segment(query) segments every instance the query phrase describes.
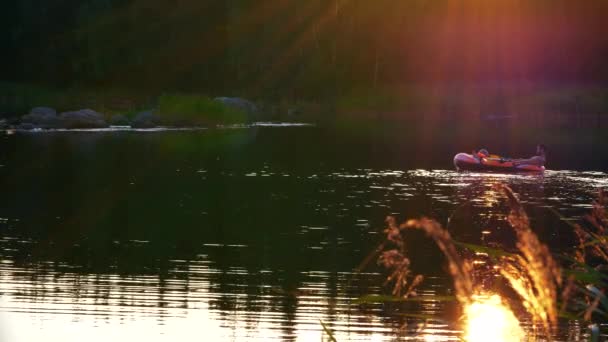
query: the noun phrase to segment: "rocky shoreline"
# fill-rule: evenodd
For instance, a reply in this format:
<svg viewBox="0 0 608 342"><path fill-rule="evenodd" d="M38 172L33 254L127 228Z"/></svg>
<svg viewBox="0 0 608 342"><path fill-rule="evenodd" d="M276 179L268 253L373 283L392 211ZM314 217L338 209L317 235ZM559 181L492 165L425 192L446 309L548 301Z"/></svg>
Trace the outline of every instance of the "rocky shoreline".
<svg viewBox="0 0 608 342"><path fill-rule="evenodd" d="M99 129L113 127L129 127L135 129L148 129L160 127L191 127L197 125L181 120L172 120L172 115L158 115L155 109L141 111L129 117L123 114L106 115L91 109L82 109L58 113L56 109L49 107L36 107L31 109L29 113L21 116L7 119L0 119L0 129L11 130L20 130L24 131L41 129L45 130L62 129ZM242 124L250 122L262 121L266 119L258 107L252 102L241 98L219 97L214 100L226 107L244 113L245 120ZM222 125L222 122L217 122L216 125Z"/></svg>
<svg viewBox="0 0 608 342"><path fill-rule="evenodd" d="M152 111L144 111L136 114L132 120L121 114L112 115L108 120L105 115L91 109L84 109L59 113L55 109L48 107L35 107L29 113L18 118L0 120L0 129L30 130L41 129L92 129L107 128L113 126L129 126L133 128L151 128L158 127L161 123L160 117Z"/></svg>

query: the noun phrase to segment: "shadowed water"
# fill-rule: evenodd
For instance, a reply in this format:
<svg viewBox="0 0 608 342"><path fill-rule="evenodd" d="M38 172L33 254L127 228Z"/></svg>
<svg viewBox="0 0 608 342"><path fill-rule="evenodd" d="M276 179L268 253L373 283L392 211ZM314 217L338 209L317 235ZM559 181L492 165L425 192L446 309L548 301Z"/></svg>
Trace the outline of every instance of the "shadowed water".
<svg viewBox="0 0 608 342"><path fill-rule="evenodd" d="M375 264L356 274L352 270L379 244L386 215L395 215L400 221L425 215L437 219L456 241L513 248L516 239L506 220L508 208L493 184L506 183L518 194L540 239L556 252L573 246L573 232L551 209L575 221L586 214L599 187L608 187L608 174L591 164L597 171L546 171L544 175L524 174L514 175L462 173L452 170L451 159L460 147L449 144L435 146L437 153L421 156L410 146L341 138L315 127L256 127L234 129L167 132L82 132L20 133L0 138L0 180L3 191L0 201L0 340L15 341L95 341L144 339L151 341L249 340L322 340L324 321L338 340L457 340L463 335L455 302L438 301L437 296L453 295L442 254L424 234L413 234L407 245L413 271L427 275L418 292L422 300L400 304L352 304L362 295L391 293L382 286L386 274ZM584 339L584 323L561 322L558 340ZM586 169L577 163L570 169ZM484 268L481 258L476 267Z"/></svg>

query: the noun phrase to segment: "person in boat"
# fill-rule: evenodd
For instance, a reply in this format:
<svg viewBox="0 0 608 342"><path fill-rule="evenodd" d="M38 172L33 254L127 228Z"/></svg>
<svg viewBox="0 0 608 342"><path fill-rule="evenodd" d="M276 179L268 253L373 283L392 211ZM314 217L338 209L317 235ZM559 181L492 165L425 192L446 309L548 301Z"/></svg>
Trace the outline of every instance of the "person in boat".
<svg viewBox="0 0 608 342"><path fill-rule="evenodd" d="M536 150L536 155L527 159L518 159L513 161L513 166L524 165L529 165L544 166L544 165L546 161L546 146L543 144L538 144Z"/></svg>
<svg viewBox="0 0 608 342"><path fill-rule="evenodd" d="M474 150L472 154L476 159L480 159L489 157L490 155L487 149L486 149L483 148L476 152Z"/></svg>

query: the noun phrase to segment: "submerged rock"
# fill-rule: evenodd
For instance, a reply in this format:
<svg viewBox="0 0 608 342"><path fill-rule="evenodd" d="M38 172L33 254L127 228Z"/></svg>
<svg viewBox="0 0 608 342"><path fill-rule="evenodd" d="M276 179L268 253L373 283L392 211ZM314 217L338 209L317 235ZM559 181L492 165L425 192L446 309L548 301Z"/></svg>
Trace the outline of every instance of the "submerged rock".
<svg viewBox="0 0 608 342"><path fill-rule="evenodd" d="M152 111L144 111L137 114L131 123L131 127L136 128L153 128L157 126L160 122L160 117Z"/></svg>
<svg viewBox="0 0 608 342"><path fill-rule="evenodd" d="M61 125L66 128L104 128L108 126L102 114L90 109L85 109L81 110L61 113L58 118L61 120Z"/></svg>
<svg viewBox="0 0 608 342"><path fill-rule="evenodd" d="M42 128L56 128L61 126L61 121L57 114L56 110L52 108L46 107L36 107L31 110L29 114L25 115L20 119L22 123L32 124L34 126Z"/></svg>

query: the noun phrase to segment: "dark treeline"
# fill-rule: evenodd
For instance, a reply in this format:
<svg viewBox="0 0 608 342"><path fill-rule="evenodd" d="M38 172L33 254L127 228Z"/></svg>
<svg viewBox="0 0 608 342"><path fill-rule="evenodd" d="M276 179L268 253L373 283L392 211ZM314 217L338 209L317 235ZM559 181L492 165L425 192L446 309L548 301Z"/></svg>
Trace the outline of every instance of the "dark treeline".
<svg viewBox="0 0 608 342"><path fill-rule="evenodd" d="M463 1L445 0L206 0L58 0L44 1L22 0L4 4L0 17L0 40L5 52L0 54L1 72L5 81L40 83L61 86L85 85L129 87L222 93L231 92L255 96L309 98L338 95L357 89L368 89L410 83L503 82L596 83L608 80L608 25L604 22L608 15L608 1L531 0Z"/></svg>

